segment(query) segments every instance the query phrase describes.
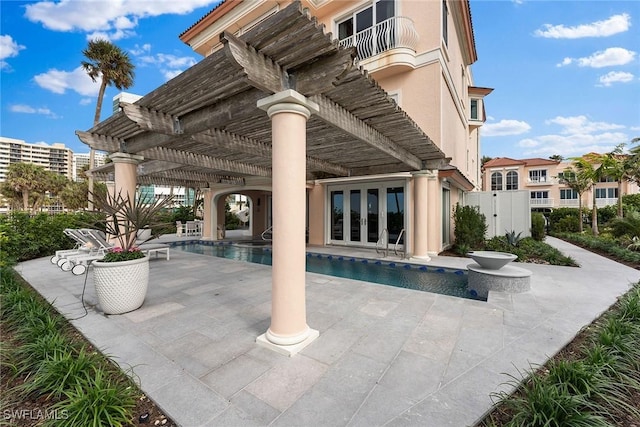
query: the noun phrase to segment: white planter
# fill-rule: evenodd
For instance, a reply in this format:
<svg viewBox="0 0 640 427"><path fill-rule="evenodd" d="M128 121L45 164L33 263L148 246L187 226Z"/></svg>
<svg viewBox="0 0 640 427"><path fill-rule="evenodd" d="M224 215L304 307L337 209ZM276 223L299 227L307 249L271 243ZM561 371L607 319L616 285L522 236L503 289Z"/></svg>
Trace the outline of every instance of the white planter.
<svg viewBox="0 0 640 427"><path fill-rule="evenodd" d="M129 261L109 262L94 261L92 264L94 268L94 282L99 304L105 314L121 314L137 309L143 304L147 291L149 276L149 256L143 258Z"/></svg>

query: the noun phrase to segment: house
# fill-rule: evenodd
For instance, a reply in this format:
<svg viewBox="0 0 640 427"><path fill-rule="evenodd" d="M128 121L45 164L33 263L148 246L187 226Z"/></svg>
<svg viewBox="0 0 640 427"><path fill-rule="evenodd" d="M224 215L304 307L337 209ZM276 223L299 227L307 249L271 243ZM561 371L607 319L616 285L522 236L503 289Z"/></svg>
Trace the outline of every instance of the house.
<svg viewBox="0 0 640 427"><path fill-rule="evenodd" d="M440 252L452 242L451 211L464 192L481 188L479 153L480 139L479 129L485 121L484 98L493 90L475 86L471 66L477 59L469 1L422 1L378 0L364 2L321 0L306 0L301 3L315 19L345 47L355 47L358 63L451 161L430 169L436 182L428 203L434 205L426 251L415 251L414 223L420 220L414 210L415 170L407 166L399 173L372 166L359 168L359 172L347 177L318 178L308 182L308 224L310 243L373 247L382 240L402 246L409 253L426 256ZM219 35L226 31L240 37L249 32L266 19L286 8L292 2L259 0L253 1L225 0L180 35L181 40L205 57L221 50L223 45ZM269 193L259 194L243 191L253 202L255 216L260 203L267 203L267 218L259 218L251 224L270 226L271 205ZM293 36L290 43L304 43ZM218 203L218 217L224 215Z"/></svg>
<svg viewBox="0 0 640 427"><path fill-rule="evenodd" d="M526 190L530 192L530 206L533 211L548 211L561 207L579 207L578 195L576 191L563 184L560 178L566 169L573 169L572 161L561 161L539 158L515 159L504 157L497 157L486 162L483 167L482 191L503 191ZM594 190L595 194L597 207L616 205L619 197L618 183L610 177L604 177L596 184L594 188L587 191L582 195L582 205L589 208L592 204ZM622 195L638 193L638 187L636 183L625 180L622 184Z"/></svg>
<svg viewBox="0 0 640 427"><path fill-rule="evenodd" d="M428 259L451 243L451 209L465 192L480 188L479 153L479 130L485 118L483 99L492 89L475 86L470 66L477 60L469 2L465 0L422 1L382 0L367 2L316 0L293 1L225 0L179 36L205 57L197 64L133 103L120 103L121 111L89 130L75 132L83 142L95 149L110 152L111 164L92 170L96 177L114 174L116 191L134 197L136 184L178 185L202 189L204 196L203 239L217 240L217 226L223 221L226 196L237 193L248 198L250 230L255 237L272 228L272 316L270 328L256 341L276 351L293 355L319 335L306 324L305 281L305 237L311 245L336 245L371 248L390 245L415 258Z"/></svg>

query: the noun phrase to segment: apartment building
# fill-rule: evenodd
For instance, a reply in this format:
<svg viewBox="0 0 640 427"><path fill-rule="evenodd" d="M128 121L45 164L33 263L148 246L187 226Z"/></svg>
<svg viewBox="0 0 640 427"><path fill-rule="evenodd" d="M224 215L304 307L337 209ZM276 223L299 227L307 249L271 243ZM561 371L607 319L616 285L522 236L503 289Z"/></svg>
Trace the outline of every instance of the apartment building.
<svg viewBox="0 0 640 427"><path fill-rule="evenodd" d="M425 167L437 184L430 190L429 203L432 208L429 222L428 253L436 254L451 243L453 226L450 221L452 208L464 192L481 188L480 161L480 128L485 120L484 97L491 93L492 89L476 86L473 78L472 65L477 59L469 1L463 0L427 1L387 0L352 1L304 0L300 4L344 47L354 47L358 63L445 155L448 161L435 166ZM423 216L416 209L416 197L426 197L423 189L416 189L416 170L406 166L400 172L374 168L360 168L364 173L354 176L317 179L308 183L308 227L311 243L373 247L382 239L387 239L414 253L418 238L413 234ZM227 32L239 37L249 33L267 19L286 9L293 2L260 0L252 1L226 0L221 3L179 36L205 58L223 49L220 33ZM271 212L269 206L266 215L265 225L270 226ZM294 38L290 43L306 43ZM219 217L221 212L219 197L217 209ZM267 192L264 197L269 204L270 198ZM259 208L255 200L252 206Z"/></svg>
<svg viewBox="0 0 640 427"><path fill-rule="evenodd" d="M483 167L482 191L499 191L528 190L530 194L530 205L532 210L547 211L561 207L579 207L578 193L563 184L559 178L567 168L572 168L571 161L556 161L542 158L516 159L499 157L486 162ZM582 195L582 205L588 207L592 205L593 191L595 191L596 205L600 207L616 204L619 196L618 182L606 177L596 184L593 189L586 192ZM628 181L622 181L622 195L638 193L638 184Z"/></svg>
<svg viewBox="0 0 640 427"><path fill-rule="evenodd" d="M88 167L89 163L89 153L73 153L73 181L82 181L85 179L84 170ZM104 153L96 152L94 157L95 167L99 167L105 164L106 156Z"/></svg>
<svg viewBox="0 0 640 427"><path fill-rule="evenodd" d="M10 164L23 162L26 163L32 163L43 167L47 170L66 176L68 179L72 179L74 174L73 169L73 151L61 143L55 143L50 145L43 143L33 144L29 144L22 140L4 137L0 137L0 182L4 182Z"/></svg>

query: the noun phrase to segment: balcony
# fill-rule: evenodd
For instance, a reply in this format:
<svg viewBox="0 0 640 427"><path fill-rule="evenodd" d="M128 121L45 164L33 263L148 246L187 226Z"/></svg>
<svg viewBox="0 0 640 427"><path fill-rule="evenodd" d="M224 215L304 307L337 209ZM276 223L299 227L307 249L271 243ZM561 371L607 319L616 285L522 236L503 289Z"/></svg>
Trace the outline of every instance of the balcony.
<svg viewBox="0 0 640 427"><path fill-rule="evenodd" d="M618 200L617 198L596 198L596 205L598 208L617 204Z"/></svg>
<svg viewBox="0 0 640 427"><path fill-rule="evenodd" d="M419 37L412 20L407 17L397 16L388 19L353 35L339 41L339 44L344 47L349 47L356 46L357 50L357 58L361 61L395 49L406 50L411 58L404 58L402 53L398 52L399 57L385 62L415 62L415 55Z"/></svg>
<svg viewBox="0 0 640 427"><path fill-rule="evenodd" d="M561 199L560 202L560 207L579 207L579 200L577 199Z"/></svg>
<svg viewBox="0 0 640 427"><path fill-rule="evenodd" d="M533 198L531 199L530 200L530 207L553 207L553 198Z"/></svg>

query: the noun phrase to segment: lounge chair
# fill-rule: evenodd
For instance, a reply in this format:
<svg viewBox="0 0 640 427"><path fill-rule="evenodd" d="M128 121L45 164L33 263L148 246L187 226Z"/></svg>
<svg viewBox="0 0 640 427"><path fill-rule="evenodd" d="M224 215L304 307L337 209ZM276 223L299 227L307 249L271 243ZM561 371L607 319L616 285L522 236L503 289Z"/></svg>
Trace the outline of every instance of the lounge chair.
<svg viewBox="0 0 640 427"><path fill-rule="evenodd" d="M56 251L54 255L50 258L51 264L57 264L60 259L72 255L78 255L84 253L89 253L93 246L89 239L78 229L69 229L71 228L63 230L63 233L76 242L73 249L61 250Z"/></svg>
<svg viewBox="0 0 640 427"><path fill-rule="evenodd" d="M107 241L103 233L98 230L84 229L81 231L84 231L97 248L96 252L85 255L73 256L60 266L63 271L71 271L75 275L79 275L84 274L87 268L93 261L102 259L108 250L112 249L114 245ZM159 252L165 252L167 260L170 260L170 246L162 243L143 243L137 247L148 256L155 252L157 258Z"/></svg>

